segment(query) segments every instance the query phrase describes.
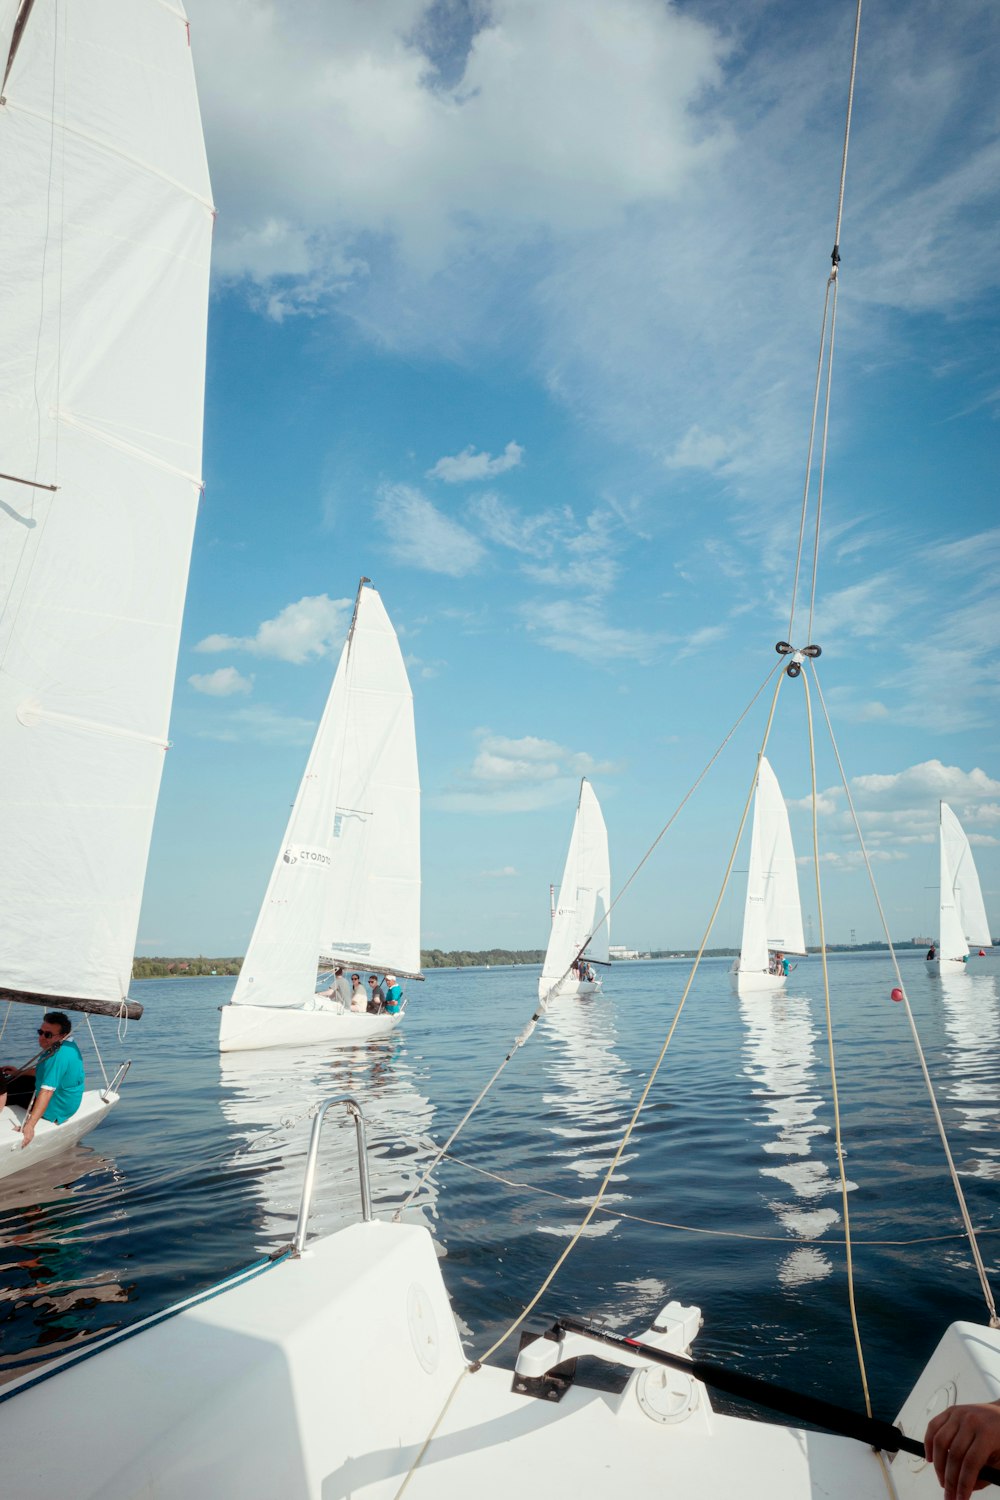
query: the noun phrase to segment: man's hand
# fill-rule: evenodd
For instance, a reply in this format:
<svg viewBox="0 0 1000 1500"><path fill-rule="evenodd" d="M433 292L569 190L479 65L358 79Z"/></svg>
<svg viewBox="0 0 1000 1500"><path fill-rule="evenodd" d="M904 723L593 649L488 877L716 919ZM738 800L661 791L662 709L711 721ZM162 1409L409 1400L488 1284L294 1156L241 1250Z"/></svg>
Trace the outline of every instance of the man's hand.
<svg viewBox="0 0 1000 1500"><path fill-rule="evenodd" d="M924 1439L925 1453L928 1462L933 1462L938 1479L944 1490L945 1500L968 1500L973 1491L985 1488L986 1482L978 1479L982 1467L1000 1462L1000 1406L996 1403L954 1405L932 1419L927 1428Z"/></svg>
<svg viewBox="0 0 1000 1500"><path fill-rule="evenodd" d="M23 1136L22 1149L30 1145L35 1133L35 1123L29 1119L26 1119L21 1127L15 1126L15 1130L20 1130Z"/></svg>

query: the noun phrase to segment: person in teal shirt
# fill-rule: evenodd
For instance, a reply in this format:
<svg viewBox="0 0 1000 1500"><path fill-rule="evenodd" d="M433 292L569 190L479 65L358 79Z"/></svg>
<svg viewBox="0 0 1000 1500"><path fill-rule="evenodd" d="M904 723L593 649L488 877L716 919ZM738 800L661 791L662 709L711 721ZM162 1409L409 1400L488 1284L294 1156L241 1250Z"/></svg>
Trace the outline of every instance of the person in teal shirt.
<svg viewBox="0 0 1000 1500"><path fill-rule="evenodd" d="M385 996L384 1008L387 1013L394 1015L400 1012L402 1001L402 988L394 975L387 973L386 978L387 989Z"/></svg>
<svg viewBox="0 0 1000 1500"><path fill-rule="evenodd" d="M21 1127L24 1147L31 1143L37 1123L43 1117L55 1124L60 1124L71 1118L78 1110L83 1098L85 1074L82 1058L74 1041L70 1039L71 1023L63 1012L48 1012L37 1030L42 1052L33 1071L34 1096ZM31 1078L31 1069L25 1069L18 1081ZM0 1095L0 1108L6 1103L6 1092Z"/></svg>

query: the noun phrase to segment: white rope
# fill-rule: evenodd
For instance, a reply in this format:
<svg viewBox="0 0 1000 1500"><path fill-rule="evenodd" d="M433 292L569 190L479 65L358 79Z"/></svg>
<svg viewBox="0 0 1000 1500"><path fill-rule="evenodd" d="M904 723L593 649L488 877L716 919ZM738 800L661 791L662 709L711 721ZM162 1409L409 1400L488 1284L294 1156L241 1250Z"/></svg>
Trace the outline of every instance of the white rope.
<svg viewBox="0 0 1000 1500"><path fill-rule="evenodd" d="M987 1308L991 1327L1000 1327L995 1301L950 1146L916 1024L908 998L869 856L814 663L812 671L848 805L888 948L917 1055L963 1222Z"/></svg>
<svg viewBox="0 0 1000 1500"><path fill-rule="evenodd" d="M89 1013L84 1012L86 1023L95 1052L97 1056L101 1071L104 1079L105 1091L109 1089L109 1080L92 1026Z"/></svg>
<svg viewBox="0 0 1000 1500"><path fill-rule="evenodd" d="M0 1041L5 1033L12 1008L13 1002L8 1002L1 1027L0 1028Z"/></svg>

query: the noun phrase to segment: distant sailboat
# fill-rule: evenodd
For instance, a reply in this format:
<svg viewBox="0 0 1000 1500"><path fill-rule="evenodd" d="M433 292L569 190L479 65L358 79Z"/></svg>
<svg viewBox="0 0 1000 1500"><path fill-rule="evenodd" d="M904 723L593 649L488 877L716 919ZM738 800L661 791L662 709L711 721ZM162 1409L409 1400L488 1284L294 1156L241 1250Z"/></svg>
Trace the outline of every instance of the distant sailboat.
<svg viewBox="0 0 1000 1500"><path fill-rule="evenodd" d="M601 989L601 980L575 977L569 973L573 962L582 957L585 964L609 963L610 918L610 872L607 831L598 801L590 783L584 778L581 782L578 804L557 903L552 915L552 926L538 989L540 998L593 994Z"/></svg>
<svg viewBox="0 0 1000 1500"><path fill-rule="evenodd" d="M10 0L0 7L0 316L5 350L0 369L0 834L0 1002L137 1017L143 1008L127 1001L150 837L162 770L191 546L200 493L207 308L213 208L183 6L106 0L102 4L59 6L52 0ZM0 1115L0 1176L59 1153L99 1123L116 1101L115 1079L85 1093L79 1109L60 1125L42 1117L28 1150L14 1130L24 1111L9 1105Z"/></svg>
<svg viewBox="0 0 1000 1500"><path fill-rule="evenodd" d="M755 795L748 878L741 950L730 974L738 993L781 990L786 982L785 974L771 972L772 953L805 955L805 949L796 866L786 806L777 779L766 758L760 757Z"/></svg>
<svg viewBox="0 0 1000 1500"><path fill-rule="evenodd" d="M979 880L968 839L958 819L948 804L942 801L940 805L940 927L936 958L927 960L926 971L934 977L963 970L970 950L968 944L985 947L991 946L991 936Z"/></svg>
<svg viewBox="0 0 1000 1500"><path fill-rule="evenodd" d="M390 1034L400 1015L355 1013L316 993L317 965L321 959L360 973L364 984L370 972L420 978L419 915L420 892L419 787L411 690L396 636L378 593L362 579L348 636L231 1002L221 1009L220 1050L225 1052L316 1043L351 1044Z"/></svg>

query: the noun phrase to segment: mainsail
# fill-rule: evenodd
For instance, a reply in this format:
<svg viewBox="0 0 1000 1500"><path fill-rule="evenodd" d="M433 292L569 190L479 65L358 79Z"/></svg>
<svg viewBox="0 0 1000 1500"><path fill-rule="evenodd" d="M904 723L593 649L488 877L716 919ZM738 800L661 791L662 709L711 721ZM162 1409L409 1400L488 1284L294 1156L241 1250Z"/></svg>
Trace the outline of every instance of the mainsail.
<svg viewBox="0 0 1000 1500"><path fill-rule="evenodd" d="M609 958L610 924L610 870L607 831L598 801L590 783L584 778L581 782L578 804L541 978L554 981L563 977L586 944L587 956L596 961L607 962Z"/></svg>
<svg viewBox="0 0 1000 1500"><path fill-rule="evenodd" d="M396 636L377 591L360 587L355 614L231 1003L300 1008L313 998L319 957L356 966L413 975L419 972L419 906L420 896L419 791L412 695Z"/></svg>
<svg viewBox="0 0 1000 1500"><path fill-rule="evenodd" d="M200 491L207 302L213 208L183 7L149 0L106 0L88 5L26 0L0 10L1 68L9 67L0 114L0 472L0 910L0 986L37 995L117 1003L127 994L154 811L161 777L191 545Z"/></svg>
<svg viewBox="0 0 1000 1500"><path fill-rule="evenodd" d="M940 959L960 960L969 953L969 944L990 946L991 937L980 884L968 839L958 819L948 804L940 803Z"/></svg>
<svg viewBox="0 0 1000 1500"><path fill-rule="evenodd" d="M768 949L804 955L805 949L795 858L786 806L776 777L766 757L761 757L757 776L742 943L738 972L768 972Z"/></svg>

